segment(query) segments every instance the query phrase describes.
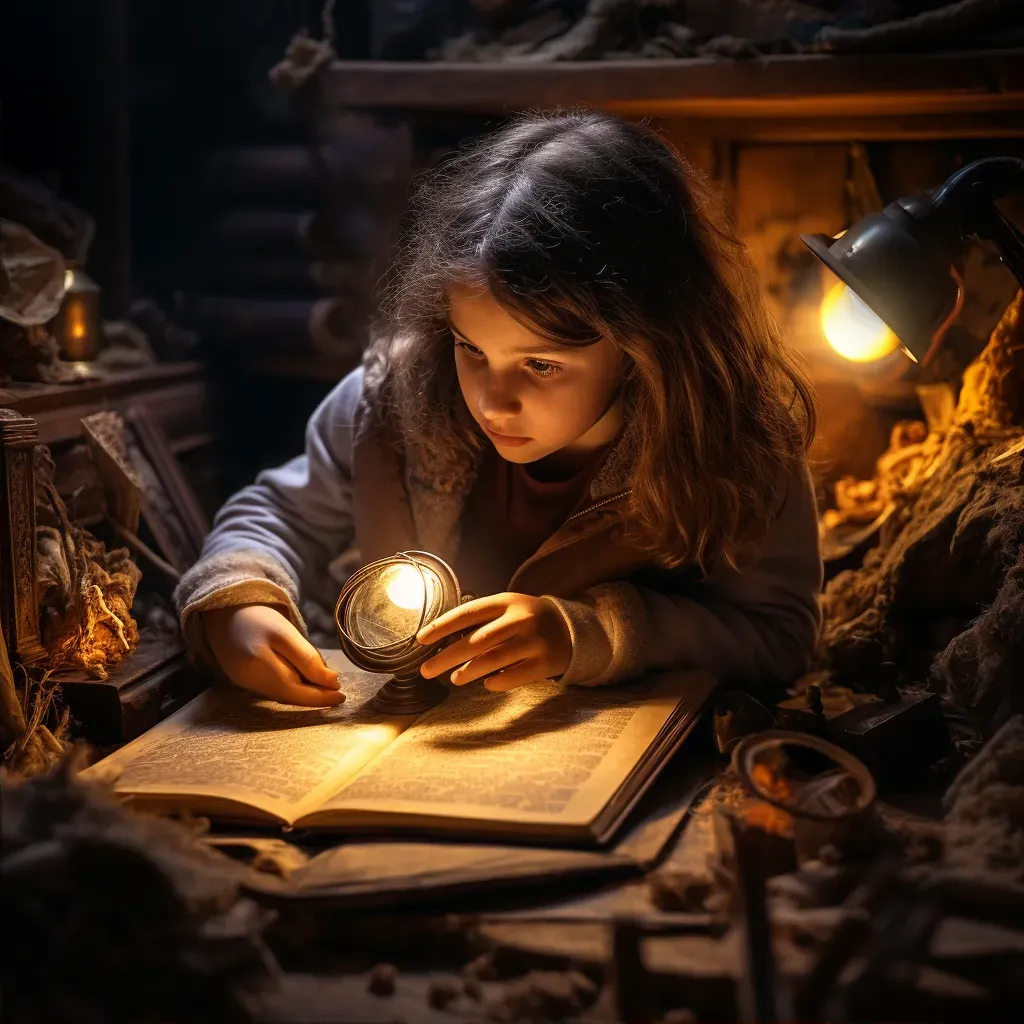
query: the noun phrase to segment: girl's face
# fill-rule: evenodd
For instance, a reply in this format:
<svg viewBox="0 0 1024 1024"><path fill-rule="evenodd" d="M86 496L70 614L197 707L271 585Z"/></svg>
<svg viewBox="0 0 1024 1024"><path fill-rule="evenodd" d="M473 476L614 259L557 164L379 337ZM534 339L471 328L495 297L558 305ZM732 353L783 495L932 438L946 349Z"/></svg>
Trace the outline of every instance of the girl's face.
<svg viewBox="0 0 1024 1024"><path fill-rule="evenodd" d="M622 426L620 403L612 400L623 364L621 355L606 338L585 347L557 344L533 333L507 313L488 292L455 285L449 289L449 319L455 346L455 359L461 391L471 414L502 457L516 463L531 463L557 452L582 456L613 441Z"/></svg>

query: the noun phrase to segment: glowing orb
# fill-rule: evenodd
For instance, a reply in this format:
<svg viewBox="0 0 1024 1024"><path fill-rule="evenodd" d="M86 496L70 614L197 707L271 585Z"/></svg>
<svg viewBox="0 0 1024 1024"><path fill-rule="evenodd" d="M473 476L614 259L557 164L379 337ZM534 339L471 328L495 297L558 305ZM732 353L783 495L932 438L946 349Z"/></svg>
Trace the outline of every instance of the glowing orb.
<svg viewBox="0 0 1024 1024"><path fill-rule="evenodd" d="M860 297L842 282L837 282L825 295L821 308L821 326L827 341L844 358L857 362L873 362L886 357L901 347L900 341L890 328L880 319Z"/></svg>
<svg viewBox="0 0 1024 1024"><path fill-rule="evenodd" d="M428 600L428 587L432 590L431 572L423 573L411 564L404 563L393 566L387 574L390 578L386 579L385 588L389 600L400 608L420 611Z"/></svg>

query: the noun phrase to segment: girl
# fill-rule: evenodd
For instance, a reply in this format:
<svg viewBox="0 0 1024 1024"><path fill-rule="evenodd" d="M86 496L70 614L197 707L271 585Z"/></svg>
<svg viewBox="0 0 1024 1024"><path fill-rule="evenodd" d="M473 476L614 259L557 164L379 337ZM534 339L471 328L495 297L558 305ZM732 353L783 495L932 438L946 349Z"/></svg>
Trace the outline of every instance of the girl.
<svg viewBox="0 0 1024 1024"><path fill-rule="evenodd" d="M339 384L308 421L305 454L262 474L221 509L199 562L182 579L175 596L190 645L239 685L281 702L322 707L344 700L337 679L307 640L298 595L332 604L339 584L327 571L419 547L450 561L464 590L480 595L425 628L419 638L429 644L459 630L467 634L426 662L423 673L501 691L547 677L581 685L617 682L658 667L698 666L732 682L787 681L806 669L819 626L818 594L822 577L813 493L804 457L814 425L810 389L779 340L742 244L720 225L715 198L703 178L646 129L598 112L523 117L472 147L431 177L417 195L411 239L396 264L383 328L360 367Z"/></svg>

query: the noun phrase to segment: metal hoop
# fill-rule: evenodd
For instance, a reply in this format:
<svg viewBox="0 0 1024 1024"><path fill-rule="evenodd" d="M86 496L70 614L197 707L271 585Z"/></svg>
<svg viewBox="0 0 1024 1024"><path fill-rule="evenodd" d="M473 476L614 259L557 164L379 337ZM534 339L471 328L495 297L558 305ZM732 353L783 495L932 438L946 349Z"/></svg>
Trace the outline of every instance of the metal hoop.
<svg viewBox="0 0 1024 1024"><path fill-rule="evenodd" d="M394 679L385 685L377 696L376 705L389 713L418 713L436 704L445 696L446 690L439 682L421 677L418 667L442 645L422 645L416 639L416 635L428 622L459 605L462 600L457 578L449 565L437 556L427 552L413 550L403 552L372 562L353 573L342 588L334 609L335 622L342 651L352 662L369 671L393 674ZM412 565L419 572L425 595L427 591L427 572L432 573L439 585L439 593L429 608L425 600L421 607L418 625L410 636L378 647L366 647L350 635L343 625L344 615L349 600L359 587L388 567L397 564Z"/></svg>

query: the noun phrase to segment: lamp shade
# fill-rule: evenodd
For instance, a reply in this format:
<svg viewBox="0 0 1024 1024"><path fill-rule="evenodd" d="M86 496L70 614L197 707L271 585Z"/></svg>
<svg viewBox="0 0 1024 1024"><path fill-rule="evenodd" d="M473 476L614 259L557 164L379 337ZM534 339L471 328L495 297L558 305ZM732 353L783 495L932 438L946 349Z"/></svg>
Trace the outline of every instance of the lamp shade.
<svg viewBox="0 0 1024 1024"><path fill-rule="evenodd" d="M935 340L959 308L960 288L952 273L952 262L960 248L960 237L957 231L942 232L934 222L923 224L912 217L915 198L891 203L882 212L864 217L836 240L824 234L800 235L804 244L891 329L914 359L923 360Z"/></svg>
<svg viewBox="0 0 1024 1024"><path fill-rule="evenodd" d="M393 674L393 679L384 685L374 701L378 709L394 714L417 714L438 703L448 693L443 684L423 677L419 671L421 665L439 647L420 644L415 638L421 628L461 603L462 598L455 574L443 560L427 552L405 551L370 563L355 572L343 586L335 607L335 621L342 650L353 663L369 671Z"/></svg>

